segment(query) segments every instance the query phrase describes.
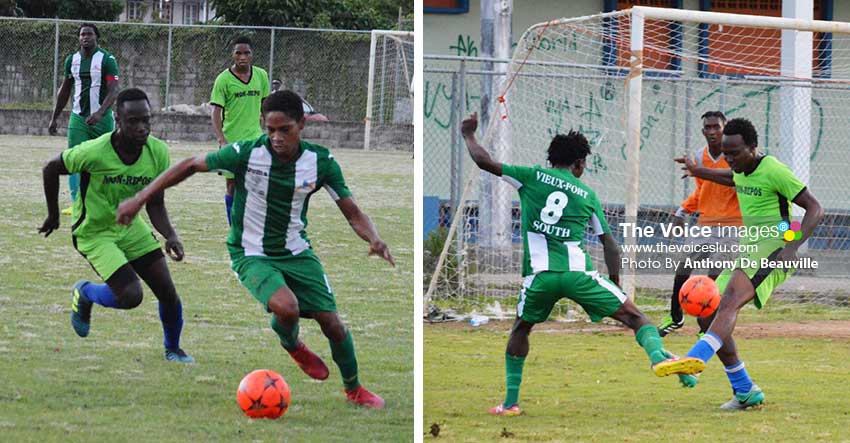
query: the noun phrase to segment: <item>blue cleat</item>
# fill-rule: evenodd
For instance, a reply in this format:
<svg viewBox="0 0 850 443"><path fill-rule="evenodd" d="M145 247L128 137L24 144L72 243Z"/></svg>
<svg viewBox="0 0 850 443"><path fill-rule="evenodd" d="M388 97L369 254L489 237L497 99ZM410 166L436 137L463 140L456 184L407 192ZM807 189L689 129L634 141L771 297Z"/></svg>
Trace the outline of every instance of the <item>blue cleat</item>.
<svg viewBox="0 0 850 443"><path fill-rule="evenodd" d="M89 336L91 311L93 303L88 299L82 291L82 288L90 282L82 280L75 283L72 288L71 319L72 326L77 335L81 337Z"/></svg>
<svg viewBox="0 0 850 443"><path fill-rule="evenodd" d="M744 410L748 408L760 405L764 402L765 397L761 389L757 385L753 384L749 392L745 393L735 393L732 399L720 406L720 410Z"/></svg>
<svg viewBox="0 0 850 443"><path fill-rule="evenodd" d="M186 352L179 348L177 349L165 349L165 359L168 361L173 361L183 363L193 363L195 362L194 358L185 353Z"/></svg>

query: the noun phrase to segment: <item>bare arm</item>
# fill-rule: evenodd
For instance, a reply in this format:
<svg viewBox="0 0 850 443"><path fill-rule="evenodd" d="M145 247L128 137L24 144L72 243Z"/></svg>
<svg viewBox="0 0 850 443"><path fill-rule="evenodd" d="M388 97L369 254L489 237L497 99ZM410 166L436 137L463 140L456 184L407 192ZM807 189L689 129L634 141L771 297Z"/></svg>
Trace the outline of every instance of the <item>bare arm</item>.
<svg viewBox="0 0 850 443"><path fill-rule="evenodd" d="M170 257L176 261L181 261L184 256L184 252L182 244L171 222L166 208L164 202L164 192L159 192L152 195L146 206L147 213L152 223L158 232L164 236L166 240L166 252Z"/></svg>
<svg viewBox="0 0 850 443"><path fill-rule="evenodd" d="M58 203L59 181L59 176L69 174L60 153L45 164L42 171L43 177L43 186L48 210L48 214L42 225L39 229L39 233L44 233L46 237L59 227L59 207Z"/></svg>
<svg viewBox="0 0 850 443"><path fill-rule="evenodd" d="M352 197L346 197L336 201L337 205L349 223L352 228L359 237L369 243L370 246L369 255L376 255L386 260L393 266L395 266L394 260L386 244L381 239L374 225L366 214L362 212Z"/></svg>
<svg viewBox="0 0 850 443"><path fill-rule="evenodd" d="M71 78L65 78L59 89L50 122L49 123L48 130L49 134L54 135L57 133L57 119L68 102L73 81Z"/></svg>
<svg viewBox="0 0 850 443"><path fill-rule="evenodd" d="M604 259L608 270L610 280L619 286L620 263L620 251L619 246L614 238L611 234L602 234L600 236L603 246Z"/></svg>
<svg viewBox="0 0 850 443"><path fill-rule="evenodd" d="M475 133L478 124L477 117L477 113L472 113L470 117L463 121L461 127L461 131L471 157L478 167L497 176L502 176L502 164L493 160L487 151L476 141Z"/></svg>
<svg viewBox="0 0 850 443"><path fill-rule="evenodd" d="M228 140L226 138L223 133L223 108L217 105L211 105L212 109L211 116L213 129L220 147L228 144Z"/></svg>
<svg viewBox="0 0 850 443"><path fill-rule="evenodd" d="M118 208L116 214L116 222L120 224L127 225L132 221L144 205L153 200L158 194L162 194L165 189L176 185L197 172L205 172L209 171L206 162L206 155L199 155L197 156L185 159L170 168L160 175L151 183L133 197L121 203ZM157 230L168 238L167 234L157 226ZM152 222L155 223L152 216Z"/></svg>
<svg viewBox="0 0 850 443"><path fill-rule="evenodd" d="M96 125L102 118L105 111L111 107L117 97L119 90L119 86L120 84L118 79L112 79L107 81L107 95L98 110L91 114L85 122L89 125Z"/></svg>
<svg viewBox="0 0 850 443"><path fill-rule="evenodd" d="M788 242L778 256L778 260L792 260L796 257L796 253L801 245L812 235L815 229L822 219L824 215L824 211L819 202L808 189L804 189L792 202L805 209L805 214L801 223L801 228L802 234L801 239Z"/></svg>
<svg viewBox="0 0 850 443"><path fill-rule="evenodd" d="M687 171L683 177L693 176L698 178L715 182L727 186L734 186L733 173L731 169L706 168L698 165L693 159L686 157L676 158L673 160L683 164L682 170Z"/></svg>

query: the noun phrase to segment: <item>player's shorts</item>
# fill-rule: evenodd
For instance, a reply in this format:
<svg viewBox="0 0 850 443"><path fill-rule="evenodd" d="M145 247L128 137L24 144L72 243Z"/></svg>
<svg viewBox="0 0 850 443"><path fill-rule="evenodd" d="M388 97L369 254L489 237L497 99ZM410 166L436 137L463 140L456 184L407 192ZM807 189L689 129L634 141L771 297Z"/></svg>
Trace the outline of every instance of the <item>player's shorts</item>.
<svg viewBox="0 0 850 443"><path fill-rule="evenodd" d="M72 112L69 119L67 135L68 143L68 148L72 148L83 142L96 138L106 133L114 130L114 122L113 113L110 111L105 114L97 124L90 126L86 123L86 118Z"/></svg>
<svg viewBox="0 0 850 443"><path fill-rule="evenodd" d="M762 257L765 257L772 261L776 259L777 255L785 245L781 240L765 242L759 245L758 251L754 252L741 254L736 264L735 270L740 269L745 273L750 280L755 290L754 304L759 310L766 304L774 289L781 284L794 273L795 268L764 268L760 266ZM733 273L734 269L725 269L716 280L719 291L723 294Z"/></svg>
<svg viewBox="0 0 850 443"><path fill-rule="evenodd" d="M711 226L711 236L694 236L685 238L682 246L688 250L684 250L680 258L682 265L676 272L683 273L685 272L690 273L694 269L687 266L687 258L692 262L708 259L713 262L730 261L734 260L738 256L736 247L739 243L739 238L733 235L723 235L722 226ZM709 271L719 272L722 269L705 269ZM732 229L735 227L728 227L725 229Z"/></svg>
<svg viewBox="0 0 850 443"><path fill-rule="evenodd" d="M89 237L72 236L74 247L86 259L101 278L105 281L122 266L153 251L161 249L161 244L145 221L137 217L129 226L110 231L103 231Z"/></svg>
<svg viewBox="0 0 850 443"><path fill-rule="evenodd" d="M553 307L560 299L565 297L578 303L588 314L592 321L597 322L603 318L614 314L625 302L627 298L620 288L608 279L599 275L598 271L576 272L567 272L545 271L532 275L526 276L523 282L523 286L517 306L517 316L530 323L540 323L546 321L550 314Z"/></svg>
<svg viewBox="0 0 850 443"><path fill-rule="evenodd" d="M281 258L261 256L251 256L232 258L232 268L237 274L240 281L263 306L268 310L268 303L273 294L283 287L289 287L297 299L300 313L302 317L309 317L311 312L336 312L335 298L330 283L321 263L315 255L308 249L298 255Z"/></svg>

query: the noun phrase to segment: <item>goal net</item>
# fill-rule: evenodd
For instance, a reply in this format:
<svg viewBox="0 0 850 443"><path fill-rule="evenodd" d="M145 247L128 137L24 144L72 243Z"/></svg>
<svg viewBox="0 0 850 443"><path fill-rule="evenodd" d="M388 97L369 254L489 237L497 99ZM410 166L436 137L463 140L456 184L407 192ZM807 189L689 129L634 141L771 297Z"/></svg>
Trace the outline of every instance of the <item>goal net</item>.
<svg viewBox="0 0 850 443"><path fill-rule="evenodd" d="M413 104L412 79L414 63L414 40L412 32L373 30L371 36L369 71L365 123L364 150L381 149L387 137L406 136L412 146L413 141L409 129L396 130L399 125L412 125L413 121L412 102Z"/></svg>
<svg viewBox="0 0 850 443"><path fill-rule="evenodd" d="M846 145L850 135L847 119L850 96L850 24L704 12L638 7L628 10L577 18L553 20L530 27L520 38L506 73L495 80L494 103L489 122L482 122L479 138L495 159L512 164L546 166L546 151L553 135L575 129L587 136L592 152L581 180L597 192L624 258L651 259L659 256L634 254L635 245L678 241L624 236L620 222L652 227L671 222L673 213L695 187L693 179L681 180L682 172L672 158L694 153L706 145L700 116L707 111L723 111L728 119L742 117L756 125L760 149L788 164L825 208L826 216L799 255L817 260L818 269L800 269L773 293L771 303L812 303L828 306L850 306L850 195L843 187L850 155ZM448 232L436 269L427 283L425 306L511 317L521 285L522 241L519 224L519 199L512 187L481 172L469 161L464 163L465 190L457 207L448 208L444 232ZM673 271L662 262L660 270L625 266L622 282L628 296L636 296L643 307L651 296L660 310L672 292ZM597 270L606 273L600 242L589 234L584 242ZM571 316L571 306L564 301L555 314ZM795 206L792 220L801 221L803 212Z"/></svg>

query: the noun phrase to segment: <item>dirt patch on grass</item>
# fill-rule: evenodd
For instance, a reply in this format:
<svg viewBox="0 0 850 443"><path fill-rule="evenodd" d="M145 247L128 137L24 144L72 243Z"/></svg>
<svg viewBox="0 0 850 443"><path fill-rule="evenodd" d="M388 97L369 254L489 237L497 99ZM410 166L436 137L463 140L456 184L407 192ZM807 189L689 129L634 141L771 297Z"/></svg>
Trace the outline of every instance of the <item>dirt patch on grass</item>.
<svg viewBox="0 0 850 443"><path fill-rule="evenodd" d="M767 338L784 337L834 339L850 341L850 320L820 320L816 321L787 321L752 323L742 323L737 325L734 334L735 338ZM546 322L535 327L535 333L559 333L563 334L598 333L609 333L614 334L631 333L631 331L619 325L603 323L597 324L582 322ZM485 325L474 328L507 333L511 327L512 321L491 321ZM426 327L442 327L458 329L474 329L466 322L446 322L448 323L430 324L426 323ZM694 335L698 332L697 326L685 326L675 334Z"/></svg>

